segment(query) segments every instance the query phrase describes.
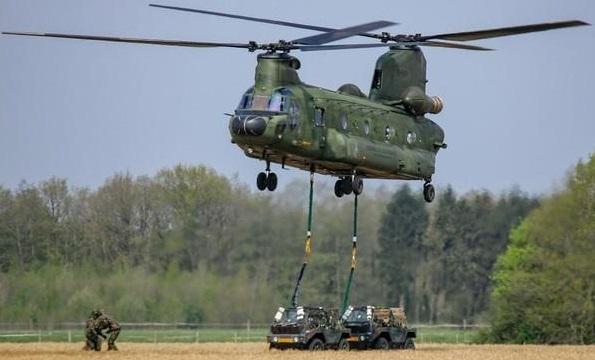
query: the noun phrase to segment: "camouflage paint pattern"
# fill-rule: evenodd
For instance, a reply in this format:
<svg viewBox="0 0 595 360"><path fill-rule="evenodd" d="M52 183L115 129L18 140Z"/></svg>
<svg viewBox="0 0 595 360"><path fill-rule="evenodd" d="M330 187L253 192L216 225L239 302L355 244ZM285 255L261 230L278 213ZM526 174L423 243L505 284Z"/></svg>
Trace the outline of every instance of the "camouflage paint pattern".
<svg viewBox="0 0 595 360"><path fill-rule="evenodd" d="M375 71L382 70L381 85L373 83L370 98L364 97L354 85L344 86L342 92L329 90L302 83L297 73L300 61L286 54L262 54L258 56L254 86L248 90L230 122L230 131L232 139L248 156L303 169L338 176L346 176L356 173L368 178L415 179L430 179L435 170L436 153L444 146L444 132L437 124L421 115L415 115L408 107L397 104L409 88L416 87L425 91L425 59L420 51L392 49L379 58ZM271 108L277 94L277 100L284 96L284 108Z"/></svg>

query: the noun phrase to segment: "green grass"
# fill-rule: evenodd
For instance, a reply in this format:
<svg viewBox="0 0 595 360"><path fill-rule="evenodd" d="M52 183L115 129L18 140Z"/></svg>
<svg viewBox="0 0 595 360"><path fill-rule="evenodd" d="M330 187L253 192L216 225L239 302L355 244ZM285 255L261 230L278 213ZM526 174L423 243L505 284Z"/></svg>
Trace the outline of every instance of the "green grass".
<svg viewBox="0 0 595 360"><path fill-rule="evenodd" d="M267 328L252 329L248 332L245 328L239 329L220 329L214 328L191 330L193 329L128 329L124 327L117 341L126 342L164 343L177 342L252 342L264 341L268 330ZM27 331L0 331L0 342L69 342L82 342L84 337L83 330L79 330ZM475 329L467 330L448 328L432 328L424 327L418 329L416 343L470 343L475 342L479 331Z"/></svg>

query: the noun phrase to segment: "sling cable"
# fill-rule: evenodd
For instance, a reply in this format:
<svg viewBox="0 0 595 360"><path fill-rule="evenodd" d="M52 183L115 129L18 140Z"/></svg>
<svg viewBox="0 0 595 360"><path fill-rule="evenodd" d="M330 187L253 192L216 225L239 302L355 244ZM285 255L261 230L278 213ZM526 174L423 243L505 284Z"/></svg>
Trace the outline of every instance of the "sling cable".
<svg viewBox="0 0 595 360"><path fill-rule="evenodd" d="M297 280L293 293L291 300L291 307L297 307L298 295L299 289L311 252L312 228L313 195L314 173L315 172L311 171L310 176L309 204L308 211L307 231L305 243L305 249L303 262Z"/></svg>
<svg viewBox="0 0 595 360"><path fill-rule="evenodd" d="M349 276L344 295L340 314L344 314L348 307L353 276L357 263L356 259L357 241L357 224L358 202L358 196L359 195L355 194L354 202L353 225L352 249L351 258L351 267Z"/></svg>

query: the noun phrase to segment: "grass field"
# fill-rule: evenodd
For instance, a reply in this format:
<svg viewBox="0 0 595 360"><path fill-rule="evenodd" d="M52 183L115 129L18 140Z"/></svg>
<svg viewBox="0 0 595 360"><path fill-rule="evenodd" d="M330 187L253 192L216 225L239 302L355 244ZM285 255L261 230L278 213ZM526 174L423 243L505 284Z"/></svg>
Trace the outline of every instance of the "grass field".
<svg viewBox="0 0 595 360"><path fill-rule="evenodd" d="M57 343L0 343L0 359L46 359L50 360L99 358L106 359L141 359L145 360L156 359L172 360L179 359L230 359L289 359L302 360L319 359L356 360L377 359L422 360L426 359L437 360L497 360L520 359L528 360L557 359L570 359L574 360L595 359L595 346L545 346L523 345L465 345L431 344L420 345L416 351L352 351L348 352L326 351L317 353L296 351L268 351L265 343L255 343L156 344L121 343L119 352L85 352L81 350L81 344Z"/></svg>
<svg viewBox="0 0 595 360"><path fill-rule="evenodd" d="M159 329L151 330L145 329L139 330L124 328L118 341L127 342L154 343L182 343L225 342L260 342L264 340L269 329L264 328L250 329L249 331L244 328L232 329L217 329L213 328L190 330L192 329ZM0 343L11 342L82 342L84 337L82 329L76 330L32 331L0 331ZM437 343L466 344L474 342L479 330L465 330L454 328L424 327L418 329L417 343Z"/></svg>

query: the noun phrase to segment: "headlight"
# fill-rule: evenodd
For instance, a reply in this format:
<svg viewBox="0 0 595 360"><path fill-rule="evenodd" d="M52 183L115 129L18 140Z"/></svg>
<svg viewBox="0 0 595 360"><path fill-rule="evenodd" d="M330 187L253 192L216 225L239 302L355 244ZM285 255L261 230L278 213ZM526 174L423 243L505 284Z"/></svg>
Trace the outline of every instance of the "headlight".
<svg viewBox="0 0 595 360"><path fill-rule="evenodd" d="M298 337L294 337L293 341L294 339L294 342L298 342L299 340L299 338Z"/></svg>
<svg viewBox="0 0 595 360"><path fill-rule="evenodd" d="M362 335L361 337L360 335L360 340L363 341L364 341L365 337Z"/></svg>
<svg viewBox="0 0 595 360"><path fill-rule="evenodd" d="M273 342L277 342L278 340L279 339L275 336L274 338L273 336Z"/></svg>

